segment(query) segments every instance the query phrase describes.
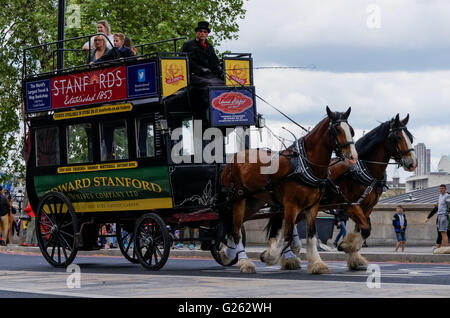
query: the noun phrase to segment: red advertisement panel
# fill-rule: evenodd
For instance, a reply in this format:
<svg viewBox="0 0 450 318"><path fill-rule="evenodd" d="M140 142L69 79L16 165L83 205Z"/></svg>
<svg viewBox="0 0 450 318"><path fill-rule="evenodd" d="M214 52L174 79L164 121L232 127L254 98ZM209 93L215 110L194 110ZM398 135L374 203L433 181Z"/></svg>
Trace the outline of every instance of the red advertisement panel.
<svg viewBox="0 0 450 318"><path fill-rule="evenodd" d="M127 89L126 66L116 67L79 73L70 75L58 76L51 79L52 105L53 109L63 108L107 102L125 99L127 98Z"/></svg>

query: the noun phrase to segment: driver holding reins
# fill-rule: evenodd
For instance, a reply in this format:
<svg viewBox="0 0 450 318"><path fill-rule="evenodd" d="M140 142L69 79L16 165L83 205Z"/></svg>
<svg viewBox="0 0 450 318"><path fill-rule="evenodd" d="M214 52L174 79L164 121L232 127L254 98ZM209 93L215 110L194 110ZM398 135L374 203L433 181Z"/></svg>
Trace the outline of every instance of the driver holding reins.
<svg viewBox="0 0 450 318"><path fill-rule="evenodd" d="M185 42L180 51L188 54L189 60L189 65L191 73L191 84L196 85L223 85L224 83L222 79L221 79L223 72L220 62L215 52L214 48L207 39L208 36L211 31L209 27L209 23L205 21L200 21L195 29L196 33L196 38L192 40Z"/></svg>

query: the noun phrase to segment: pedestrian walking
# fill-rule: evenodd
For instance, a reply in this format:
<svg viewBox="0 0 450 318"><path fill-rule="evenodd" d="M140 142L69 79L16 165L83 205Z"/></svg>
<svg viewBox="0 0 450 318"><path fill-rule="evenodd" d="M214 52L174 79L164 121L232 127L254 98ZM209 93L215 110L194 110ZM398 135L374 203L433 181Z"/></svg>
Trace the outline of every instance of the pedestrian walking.
<svg viewBox="0 0 450 318"><path fill-rule="evenodd" d="M0 245L5 246L7 245L7 239L9 227L9 218L10 206L10 202L6 196L5 191L1 185L0 188L0 233L1 237L0 241Z"/></svg>
<svg viewBox="0 0 450 318"><path fill-rule="evenodd" d="M406 236L407 220L402 206L398 205L396 208L396 212L392 218L392 222L397 239L397 244L394 250L396 253L401 244L402 248L402 252L404 252L405 247L406 243Z"/></svg>
<svg viewBox="0 0 450 318"><path fill-rule="evenodd" d="M340 230L336 237L334 241L334 245L336 248L341 237L344 241L347 232L346 231L346 223L348 219L348 217L344 212L344 211L340 209L335 211L335 223L336 227Z"/></svg>
<svg viewBox="0 0 450 318"><path fill-rule="evenodd" d="M438 233L438 240L440 234L442 242L437 240L436 244L436 248L440 248L442 244L445 247L449 246L448 237L447 233L449 224L450 200L450 195L447 191L446 184L441 184L439 188L440 193L439 195L438 202L425 220L425 224L436 212L437 214L436 224Z"/></svg>
<svg viewBox="0 0 450 318"><path fill-rule="evenodd" d="M35 225L35 221L36 219L34 211L32 209L30 204L28 204L28 205L24 210L24 211L30 218L31 219L27 222L26 237L26 238L22 246L35 246L37 245L37 241Z"/></svg>

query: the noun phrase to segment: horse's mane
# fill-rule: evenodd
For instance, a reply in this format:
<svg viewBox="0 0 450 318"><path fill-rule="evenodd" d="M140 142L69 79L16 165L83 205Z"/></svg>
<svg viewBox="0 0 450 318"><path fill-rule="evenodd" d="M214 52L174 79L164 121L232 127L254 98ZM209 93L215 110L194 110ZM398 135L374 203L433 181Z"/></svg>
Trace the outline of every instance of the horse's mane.
<svg viewBox="0 0 450 318"><path fill-rule="evenodd" d="M305 138L316 131L318 129L319 129L325 120L329 119L329 118L326 114L325 117L318 123L305 135L301 138ZM335 112L335 116L334 121L345 120L346 120L345 115L344 113L340 112ZM287 148L288 149L296 148L295 147L295 143L296 145L295 141L292 145Z"/></svg>
<svg viewBox="0 0 450 318"><path fill-rule="evenodd" d="M390 128L392 119L381 124L377 127L373 129L362 137L356 141L355 146L359 157L362 158L369 154L373 152L374 148L378 146L382 142L386 139Z"/></svg>

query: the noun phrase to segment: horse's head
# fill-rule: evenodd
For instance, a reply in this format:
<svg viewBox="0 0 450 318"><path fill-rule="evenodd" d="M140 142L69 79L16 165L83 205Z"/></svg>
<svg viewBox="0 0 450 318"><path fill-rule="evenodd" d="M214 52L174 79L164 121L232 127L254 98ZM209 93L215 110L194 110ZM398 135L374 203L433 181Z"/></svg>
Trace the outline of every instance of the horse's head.
<svg viewBox="0 0 450 318"><path fill-rule="evenodd" d="M399 117L399 113L390 122L388 137L389 144L388 147L392 156L399 165L403 167L405 171L409 171L410 172L414 171L417 165L417 160L413 146L412 147L413 138L412 134L409 132L406 126L409 120L409 114L401 121Z"/></svg>
<svg viewBox="0 0 450 318"><path fill-rule="evenodd" d="M326 109L329 120L330 118L329 128L329 132L334 144L333 147L335 152L337 156L346 161L348 160L351 165L355 164L358 159L358 155L353 141L354 131L347 121L351 111L351 107L344 113L334 112L330 110L327 105Z"/></svg>

